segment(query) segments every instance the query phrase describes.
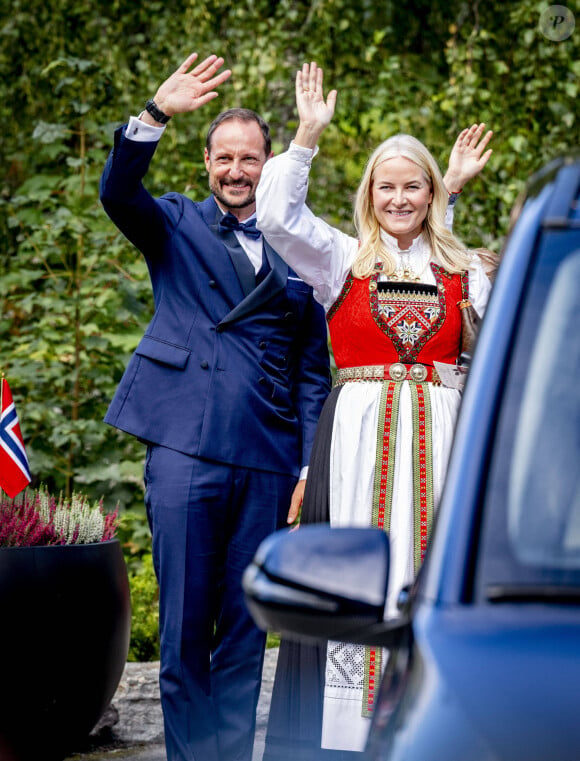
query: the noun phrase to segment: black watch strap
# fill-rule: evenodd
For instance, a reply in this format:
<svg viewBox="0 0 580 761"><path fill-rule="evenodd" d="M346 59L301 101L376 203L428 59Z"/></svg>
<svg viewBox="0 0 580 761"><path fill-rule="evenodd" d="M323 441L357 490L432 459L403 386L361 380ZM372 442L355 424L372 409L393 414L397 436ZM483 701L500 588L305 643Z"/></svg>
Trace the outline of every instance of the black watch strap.
<svg viewBox="0 0 580 761"><path fill-rule="evenodd" d="M153 118L156 121L165 125L171 118L158 108L153 99L149 99L146 104L145 109Z"/></svg>

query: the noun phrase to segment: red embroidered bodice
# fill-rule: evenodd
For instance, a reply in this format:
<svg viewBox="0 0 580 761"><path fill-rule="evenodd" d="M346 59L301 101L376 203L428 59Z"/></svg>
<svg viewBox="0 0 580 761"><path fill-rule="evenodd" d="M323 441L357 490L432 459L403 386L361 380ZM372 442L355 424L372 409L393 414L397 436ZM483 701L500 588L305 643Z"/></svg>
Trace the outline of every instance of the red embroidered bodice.
<svg viewBox="0 0 580 761"><path fill-rule="evenodd" d="M461 318L457 303L468 296L468 273L450 274L437 264L430 264L436 281L436 294L433 287L415 284L384 282L378 283L379 271L362 281L349 275L337 300L328 313L327 317L337 368L390 364L394 362L432 364L434 360L454 364L460 352Z"/></svg>

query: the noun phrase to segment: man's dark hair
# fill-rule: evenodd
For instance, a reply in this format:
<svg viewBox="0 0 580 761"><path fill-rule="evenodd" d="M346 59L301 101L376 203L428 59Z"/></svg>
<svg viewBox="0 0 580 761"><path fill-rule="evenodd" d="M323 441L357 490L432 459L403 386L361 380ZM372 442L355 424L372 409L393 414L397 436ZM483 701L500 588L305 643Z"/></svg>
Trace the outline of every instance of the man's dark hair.
<svg viewBox="0 0 580 761"><path fill-rule="evenodd" d="M205 146L208 152L211 153L211 141L214 132L222 123L233 120L237 120L245 122L256 122L260 128L264 139L265 154L268 158L271 152L271 139L269 126L257 113L249 109L243 108L232 108L221 113L214 119L209 128L207 133Z"/></svg>

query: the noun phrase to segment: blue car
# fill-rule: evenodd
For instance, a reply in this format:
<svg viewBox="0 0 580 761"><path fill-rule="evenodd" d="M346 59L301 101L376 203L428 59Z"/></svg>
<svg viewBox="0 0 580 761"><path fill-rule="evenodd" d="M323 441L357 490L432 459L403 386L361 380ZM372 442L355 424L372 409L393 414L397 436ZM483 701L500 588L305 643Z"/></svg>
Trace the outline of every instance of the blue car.
<svg viewBox="0 0 580 761"><path fill-rule="evenodd" d="M381 685L364 759L387 761L578 761L580 757L580 160L561 159L533 178L516 209L465 387L447 479L426 561L413 588L401 593L399 618L383 621L389 562L389 536L376 529L331 529L326 526L303 527L297 532L280 532L263 542L244 579L248 604L259 626L294 637L343 640L390 648L391 654Z"/></svg>

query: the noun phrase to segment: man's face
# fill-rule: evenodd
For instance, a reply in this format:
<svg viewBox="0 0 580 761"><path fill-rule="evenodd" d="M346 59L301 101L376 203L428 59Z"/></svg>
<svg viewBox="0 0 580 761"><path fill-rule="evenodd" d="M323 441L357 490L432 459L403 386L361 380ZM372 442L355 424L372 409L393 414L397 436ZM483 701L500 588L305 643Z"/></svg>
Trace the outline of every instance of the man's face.
<svg viewBox="0 0 580 761"><path fill-rule="evenodd" d="M230 211L241 219L245 219L255 211L255 192L264 165L269 156L266 156L262 131L256 122L250 121L231 120L222 123L212 135L210 153L205 149L205 164L209 174L209 186L216 199L226 211Z"/></svg>

